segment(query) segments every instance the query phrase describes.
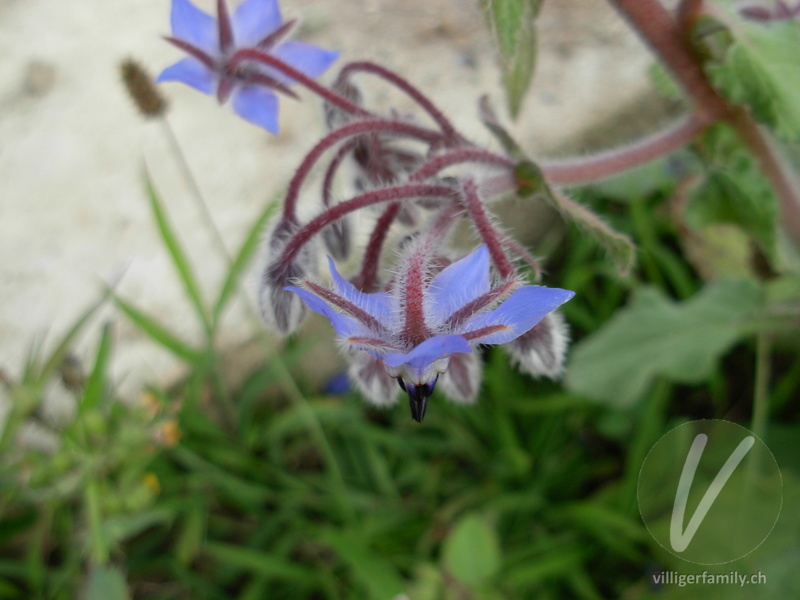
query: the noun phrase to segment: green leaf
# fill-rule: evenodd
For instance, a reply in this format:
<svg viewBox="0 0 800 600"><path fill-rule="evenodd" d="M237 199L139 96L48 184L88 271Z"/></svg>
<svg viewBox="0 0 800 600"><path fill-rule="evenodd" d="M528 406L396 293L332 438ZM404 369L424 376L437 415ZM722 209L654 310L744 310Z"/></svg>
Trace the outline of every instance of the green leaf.
<svg viewBox="0 0 800 600"><path fill-rule="evenodd" d="M541 0L487 0L483 3L489 25L498 46L503 83L505 88L509 110L512 118L516 119L520 111L522 101L532 81L536 62L537 41L534 23Z"/></svg>
<svg viewBox="0 0 800 600"><path fill-rule="evenodd" d="M444 543L443 550L443 558L444 566L451 575L468 587L475 587L496 574L501 565L501 554L499 542L496 532L480 514L470 513L460 519L449 534Z"/></svg>
<svg viewBox="0 0 800 600"><path fill-rule="evenodd" d="M145 181L148 198L157 224L160 235L167 249L186 291L190 301L207 334L211 334L213 330L202 296L201 290L190 264L169 221L159 198L152 185L149 175L145 172Z"/></svg>
<svg viewBox="0 0 800 600"><path fill-rule="evenodd" d="M734 224L750 234L760 245L765 254L770 257L774 257L778 214L777 202L774 195L763 183L750 160L743 159L731 164L731 169L711 171L703 182L695 188L690 196L686 210L687 223L698 229L711 224L722 223Z"/></svg>
<svg viewBox="0 0 800 600"><path fill-rule="evenodd" d="M521 197L535 197L543 199L561 214L564 218L587 232L609 253L617 268L620 277L628 276L635 263L636 247L630 237L612 228L598 215L585 206L574 200L561 191L552 190L548 185L539 167L531 161L523 160L516 165L515 172L519 186L518 192Z"/></svg>
<svg viewBox="0 0 800 600"><path fill-rule="evenodd" d="M735 27L730 28L735 40L726 54L724 64L709 67L711 76L718 87L734 102L748 105L756 119L773 128L778 135L788 140L800 140L800 63L797 59L800 54L800 29L793 20L764 24L758 24L736 19Z"/></svg>
<svg viewBox="0 0 800 600"><path fill-rule="evenodd" d="M108 370L111 354L113 338L113 327L111 323L106 323L103 328L100 341L98 348L94 367L88 379L79 408L79 414L83 414L91 409L96 408L103 399L107 391L108 382L107 380Z"/></svg>
<svg viewBox="0 0 800 600"><path fill-rule="evenodd" d="M630 406L640 399L650 383L659 375L680 383L698 383L710 375L716 362L731 346L748 333L749 322L761 306L761 291L751 280L722 280L711 285L687 302L675 303L653 288L640 289L628 307L621 310L605 326L575 347L567 374L567 386L574 392L599 401L622 407Z"/></svg>
<svg viewBox="0 0 800 600"><path fill-rule="evenodd" d="M119 569L113 567L101 566L96 566L91 571L85 593L83 597L84 600L129 600L129 596L125 579Z"/></svg>
<svg viewBox="0 0 800 600"><path fill-rule="evenodd" d="M259 216L247 234L242 245L231 263L226 277L212 311L212 323L214 328L218 322L222 312L233 294L236 290L241 276L248 264L259 244L265 225L276 209L278 203L270 203Z"/></svg>
<svg viewBox="0 0 800 600"><path fill-rule="evenodd" d="M360 537L329 529L322 535L321 540L332 548L341 559L348 565L354 577L367 592L368 597L372 600L389 600L404 591L404 582L395 568L387 561L370 549Z"/></svg>
<svg viewBox="0 0 800 600"><path fill-rule="evenodd" d="M199 364L205 359L206 353L187 344L181 340L173 333L121 298L115 297L114 302L126 315L139 328L148 336L160 345L174 354L194 364Z"/></svg>

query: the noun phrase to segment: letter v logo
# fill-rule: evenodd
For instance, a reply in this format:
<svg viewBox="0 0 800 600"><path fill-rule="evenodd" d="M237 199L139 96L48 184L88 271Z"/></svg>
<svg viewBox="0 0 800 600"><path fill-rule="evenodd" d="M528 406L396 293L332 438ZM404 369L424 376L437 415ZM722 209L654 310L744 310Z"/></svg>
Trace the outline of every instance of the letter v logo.
<svg viewBox="0 0 800 600"><path fill-rule="evenodd" d="M708 436L704 434L698 434L694 440L685 461L678 485L670 523L670 544L675 552L682 553L688 547L719 494L735 470L753 446L755 442L755 436L748 436L741 441L719 471L704 494L688 523L685 530L682 529L686 510L687 501L696 472L699 463L708 440Z"/></svg>

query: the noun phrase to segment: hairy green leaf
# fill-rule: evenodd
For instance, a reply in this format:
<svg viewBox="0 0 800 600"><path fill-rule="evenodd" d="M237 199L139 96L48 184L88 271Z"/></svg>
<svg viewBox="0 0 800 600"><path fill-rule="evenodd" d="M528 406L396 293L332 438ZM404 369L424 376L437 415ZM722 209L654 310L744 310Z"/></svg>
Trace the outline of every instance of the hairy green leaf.
<svg viewBox="0 0 800 600"><path fill-rule="evenodd" d="M522 101L532 81L535 68L537 44L534 22L541 0L485 0L484 7L490 28L495 38L499 53L503 84L506 92L508 107L512 118L516 119L520 111Z"/></svg>
<svg viewBox="0 0 800 600"><path fill-rule="evenodd" d="M443 553L444 566L452 576L465 585L472 587L477 586L497 573L501 564L501 557L499 541L496 532L481 515L471 513L466 515L458 521L444 542Z"/></svg>
<svg viewBox="0 0 800 600"><path fill-rule="evenodd" d="M709 67L711 76L718 87L734 102L748 105L756 119L773 128L778 135L788 140L800 140L800 57L800 29L794 20L771 23L767 25L737 20L731 31L734 37L734 43L728 50L723 64Z"/></svg>
<svg viewBox="0 0 800 600"><path fill-rule="evenodd" d="M661 375L675 382L698 383L710 375L717 360L723 356L731 346L748 333L749 322L761 306L761 291L751 280L723 280L713 284L688 301L676 304L654 288L644 288L637 293L629 306L619 311L614 318L594 334L575 347L567 374L567 385L573 391L586 397L618 406L630 406L640 399L653 379Z"/></svg>
<svg viewBox="0 0 800 600"><path fill-rule="evenodd" d="M777 199L758 172L750 157L741 154L730 158L728 168L711 170L701 184L692 191L686 209L686 221L695 228L701 228L711 224L724 223L736 225L749 234L756 241L767 256L774 258L778 215Z"/></svg>

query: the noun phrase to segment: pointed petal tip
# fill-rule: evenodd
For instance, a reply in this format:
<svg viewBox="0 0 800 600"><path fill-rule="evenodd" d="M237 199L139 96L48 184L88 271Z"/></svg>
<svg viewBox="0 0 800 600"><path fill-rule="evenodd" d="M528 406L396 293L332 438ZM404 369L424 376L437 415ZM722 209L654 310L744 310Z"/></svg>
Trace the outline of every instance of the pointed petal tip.
<svg viewBox="0 0 800 600"><path fill-rule="evenodd" d="M274 135L279 134L278 111L278 98L271 90L253 86L243 86L234 91L232 104L235 112L243 119L266 130Z"/></svg>

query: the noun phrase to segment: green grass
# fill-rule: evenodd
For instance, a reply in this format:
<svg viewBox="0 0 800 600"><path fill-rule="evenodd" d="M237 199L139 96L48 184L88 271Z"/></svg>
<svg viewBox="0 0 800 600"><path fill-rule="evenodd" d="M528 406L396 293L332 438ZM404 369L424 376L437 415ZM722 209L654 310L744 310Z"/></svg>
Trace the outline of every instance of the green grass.
<svg viewBox="0 0 800 600"><path fill-rule="evenodd" d="M356 395L326 396L291 375L305 348L293 340L231 390L214 341L272 209L260 215L230 262L230 272L210 304L193 277L193 267L152 185L146 185L156 224L206 338L203 346L190 344L115 293L112 298L121 313L160 346L186 362L187 378L173 390L150 389L143 404L120 403L107 370L113 355L113 324L103 327L86 381L74 391L78 408L72 423L54 427L38 411L46 386L53 381L76 335L99 305L92 306L46 358L34 353L25 374L9 388L14 407L2 438L3 461L0 465L0 598L84 599L298 599L387 600L404 591L414 600L475 599L733 598L730 588L652 590L649 572L682 566L679 561L661 551L642 523L636 504L636 481L644 457L658 438L681 419L717 417L748 423L754 389L756 355L753 340L745 340L717 363L709 381L687 386L659 378L634 405L622 408L574 395L555 382L535 381L514 371L501 349L487 351L483 392L477 407L454 406L435 396L423 426L411 421L405 405L385 412L368 407ZM626 209L600 189L584 195L621 230L632 232L640 243L640 263L632 279L620 282L594 242L577 231L567 230L553 249L547 283L575 290L578 296L564 310L577 342L603 327L627 301L630 291L648 282L677 300L694 296L705 284L682 254L674 223L661 207L670 190L658 190ZM799 413L796 404L800 379L794 339L777 339L772 347L774 406L766 412L769 427L777 427L783 440L797 439ZM54 455L19 446L14 435L20 423L33 420L50 429L60 442ZM781 462L797 448L776 438L775 452ZM778 547L785 553L799 548L796 532ZM785 468L787 494L794 489L797 471Z"/></svg>

